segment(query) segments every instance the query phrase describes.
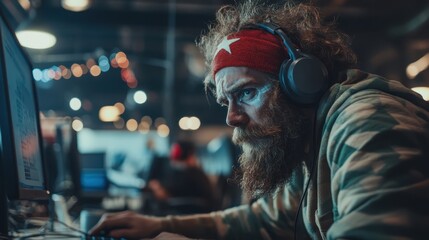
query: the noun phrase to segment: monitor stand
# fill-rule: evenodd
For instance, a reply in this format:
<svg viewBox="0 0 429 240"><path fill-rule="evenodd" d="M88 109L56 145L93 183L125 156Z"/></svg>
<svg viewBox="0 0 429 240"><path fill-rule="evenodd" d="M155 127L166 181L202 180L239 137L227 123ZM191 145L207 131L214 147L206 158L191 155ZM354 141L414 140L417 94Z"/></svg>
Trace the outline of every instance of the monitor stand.
<svg viewBox="0 0 429 240"><path fill-rule="evenodd" d="M55 211L55 214L58 220L59 221L67 225L68 226L72 226L73 224L73 222L69 212L65 198L61 195L57 194L53 194L52 197L54 207Z"/></svg>

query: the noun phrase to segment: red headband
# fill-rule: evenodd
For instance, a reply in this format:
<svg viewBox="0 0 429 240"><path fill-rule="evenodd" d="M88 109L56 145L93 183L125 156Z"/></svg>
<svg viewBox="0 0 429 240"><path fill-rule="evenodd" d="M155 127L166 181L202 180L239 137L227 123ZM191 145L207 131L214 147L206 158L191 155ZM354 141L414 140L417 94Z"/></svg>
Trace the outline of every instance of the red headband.
<svg viewBox="0 0 429 240"><path fill-rule="evenodd" d="M213 62L213 78L219 70L225 67L249 67L260 71L277 75L283 61L288 58L287 51L283 46L279 39L274 35L259 29L246 29L234 34L232 34L224 38L222 42L218 45Z"/></svg>

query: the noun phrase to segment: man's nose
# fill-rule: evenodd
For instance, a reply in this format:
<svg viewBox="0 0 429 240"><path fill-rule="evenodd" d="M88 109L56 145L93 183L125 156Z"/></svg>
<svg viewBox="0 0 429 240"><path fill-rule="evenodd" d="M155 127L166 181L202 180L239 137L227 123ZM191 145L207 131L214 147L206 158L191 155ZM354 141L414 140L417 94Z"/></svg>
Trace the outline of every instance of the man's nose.
<svg viewBox="0 0 429 240"><path fill-rule="evenodd" d="M234 127L239 127L245 125L248 120L248 117L244 111L244 110L239 107L235 104L234 103L230 103L228 106L228 111L226 119L226 122L229 126Z"/></svg>

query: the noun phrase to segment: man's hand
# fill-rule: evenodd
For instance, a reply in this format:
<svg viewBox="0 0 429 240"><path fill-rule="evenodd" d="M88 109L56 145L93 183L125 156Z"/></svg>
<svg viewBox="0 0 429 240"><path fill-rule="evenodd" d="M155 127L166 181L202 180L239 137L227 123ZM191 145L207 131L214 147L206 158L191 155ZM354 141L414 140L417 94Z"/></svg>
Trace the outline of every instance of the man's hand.
<svg viewBox="0 0 429 240"><path fill-rule="evenodd" d="M157 235L162 231L161 220L159 217L151 217L137 214L133 212L129 211L122 212L113 214L104 214L100 220L89 232L90 235L105 235L117 238L123 237L126 238L135 239L153 237Z"/></svg>

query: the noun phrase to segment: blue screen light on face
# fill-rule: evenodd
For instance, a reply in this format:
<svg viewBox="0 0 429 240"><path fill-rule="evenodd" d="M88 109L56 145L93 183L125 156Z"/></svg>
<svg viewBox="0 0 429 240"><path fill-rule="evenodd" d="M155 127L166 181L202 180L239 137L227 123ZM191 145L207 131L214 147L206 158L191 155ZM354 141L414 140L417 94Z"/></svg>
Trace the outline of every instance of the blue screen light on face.
<svg viewBox="0 0 429 240"><path fill-rule="evenodd" d="M106 174L104 170L96 169L83 169L81 173L81 178L80 176L82 190L85 191L101 190L106 189L107 185L107 181Z"/></svg>

